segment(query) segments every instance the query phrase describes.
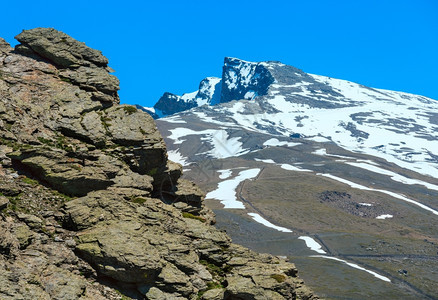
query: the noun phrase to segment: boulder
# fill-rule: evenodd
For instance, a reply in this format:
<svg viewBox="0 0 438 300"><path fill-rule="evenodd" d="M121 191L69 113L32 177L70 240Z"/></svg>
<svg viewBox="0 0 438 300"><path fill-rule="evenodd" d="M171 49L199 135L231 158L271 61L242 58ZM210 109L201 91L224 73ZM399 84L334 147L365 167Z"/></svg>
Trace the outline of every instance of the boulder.
<svg viewBox="0 0 438 300"><path fill-rule="evenodd" d="M84 44L72 38L66 34L52 28L36 28L29 30L25 30L15 37L20 43L27 46L40 55L48 59L58 66L65 68L77 66L88 66L92 65L100 67L106 67L108 63L107 58L103 56L101 52L88 47Z"/></svg>
<svg viewBox="0 0 438 300"><path fill-rule="evenodd" d="M34 53L48 60L61 69L59 75L62 80L78 85L82 89L91 92L92 97L96 100L111 103L118 103L119 99L117 93L119 89L119 80L114 76L108 73L111 69L107 68L108 60L100 51L92 49L64 33L51 28L35 28L37 29L25 30L15 38L22 44L16 46L16 51L25 55L29 55Z"/></svg>

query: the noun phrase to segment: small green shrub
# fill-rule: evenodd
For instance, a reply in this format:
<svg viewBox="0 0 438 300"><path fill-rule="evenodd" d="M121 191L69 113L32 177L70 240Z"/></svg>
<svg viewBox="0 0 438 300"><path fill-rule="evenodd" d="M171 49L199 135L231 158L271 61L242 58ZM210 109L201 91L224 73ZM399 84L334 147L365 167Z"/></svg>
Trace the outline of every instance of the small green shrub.
<svg viewBox="0 0 438 300"><path fill-rule="evenodd" d="M220 283L215 281L211 281L207 283L207 290L215 289L219 288L223 288L223 285Z"/></svg>
<svg viewBox="0 0 438 300"><path fill-rule="evenodd" d="M148 175L153 176L157 174L158 169L157 168L153 168L147 172Z"/></svg>
<svg viewBox="0 0 438 300"><path fill-rule="evenodd" d="M16 151L20 149L20 145L15 142L14 141L3 138L0 138L0 144L8 146L12 148L13 148L14 151Z"/></svg>
<svg viewBox="0 0 438 300"><path fill-rule="evenodd" d="M43 144L52 147L56 147L56 148L64 150L68 152L73 152L73 148L69 145L67 144L66 137L62 135L59 135L56 139L56 140L47 139L42 137L38 137L38 141Z"/></svg>
<svg viewBox="0 0 438 300"><path fill-rule="evenodd" d="M199 262L206 267L211 274L215 274L221 276L223 276L225 274L224 270L220 267L205 260L200 260Z"/></svg>
<svg viewBox="0 0 438 300"><path fill-rule="evenodd" d="M197 220L203 223L207 222L206 221L203 217L193 215L193 214L187 212L183 212L182 215L184 218L188 218Z"/></svg>
<svg viewBox="0 0 438 300"><path fill-rule="evenodd" d="M123 108L125 112L129 114L130 115L136 112L137 112L137 108L133 106L124 106Z"/></svg>
<svg viewBox="0 0 438 300"><path fill-rule="evenodd" d="M67 202L75 198L76 197L72 197L68 195L62 193L56 190L52 190L51 192L52 192L54 196L57 196L63 199L65 203L66 202Z"/></svg>
<svg viewBox="0 0 438 300"><path fill-rule="evenodd" d="M140 197L136 197L130 200L134 203L141 204L142 204L146 202L147 200L147 199Z"/></svg>
<svg viewBox="0 0 438 300"><path fill-rule="evenodd" d="M281 274L272 274L270 277L274 279L279 283L281 283L285 281L286 280L286 276Z"/></svg>
<svg viewBox="0 0 438 300"><path fill-rule="evenodd" d="M13 211L18 211L18 202L20 201L23 194L21 193L17 194L19 195L13 196L6 196L9 200L9 209Z"/></svg>
<svg viewBox="0 0 438 300"><path fill-rule="evenodd" d="M38 137L38 141L39 141L43 144L50 146L53 146L54 145L52 141L49 139L44 138L42 137Z"/></svg>
<svg viewBox="0 0 438 300"><path fill-rule="evenodd" d="M107 136L111 136L111 133L109 131L109 127L112 125L108 122L112 120L111 118L101 115L103 116L100 117L101 121L101 122L106 132L106 133Z"/></svg>
<svg viewBox="0 0 438 300"><path fill-rule="evenodd" d="M39 184L39 182L38 181L27 177L24 177L20 180L22 180L22 182L29 184L33 186L35 186Z"/></svg>

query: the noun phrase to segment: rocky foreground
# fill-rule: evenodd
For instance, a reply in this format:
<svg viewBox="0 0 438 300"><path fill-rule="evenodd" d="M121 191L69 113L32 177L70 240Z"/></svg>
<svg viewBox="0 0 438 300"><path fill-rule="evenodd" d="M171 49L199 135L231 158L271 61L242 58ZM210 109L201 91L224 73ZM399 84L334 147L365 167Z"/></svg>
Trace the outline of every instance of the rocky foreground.
<svg viewBox="0 0 438 300"><path fill-rule="evenodd" d="M297 276L297 271L294 265L280 258L265 254L258 254L232 243L228 235L212 226L215 217L203 203L204 193L191 182L181 179L181 166L167 159L166 147L152 117L132 106L120 105L118 96L119 82L111 73L107 59L99 52L54 29L37 28L23 32L16 37L20 44L14 49L0 38L0 258L0 299L279 299L317 299Z"/></svg>

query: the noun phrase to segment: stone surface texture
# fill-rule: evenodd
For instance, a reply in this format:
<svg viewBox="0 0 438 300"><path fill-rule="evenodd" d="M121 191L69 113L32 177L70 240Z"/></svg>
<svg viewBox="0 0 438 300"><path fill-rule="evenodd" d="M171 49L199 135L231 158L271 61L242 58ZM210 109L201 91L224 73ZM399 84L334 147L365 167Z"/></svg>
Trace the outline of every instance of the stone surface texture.
<svg viewBox="0 0 438 300"><path fill-rule="evenodd" d="M13 49L4 40L0 40L0 299L317 299L297 276L297 270L293 264L272 255L258 254L232 243L228 236L214 227L214 214L203 204L204 194L195 184L181 178L182 166L167 159L166 147L152 117L133 106L118 104L118 79L109 73L108 60L99 52L54 29L39 28L24 31L16 37L20 44Z"/></svg>

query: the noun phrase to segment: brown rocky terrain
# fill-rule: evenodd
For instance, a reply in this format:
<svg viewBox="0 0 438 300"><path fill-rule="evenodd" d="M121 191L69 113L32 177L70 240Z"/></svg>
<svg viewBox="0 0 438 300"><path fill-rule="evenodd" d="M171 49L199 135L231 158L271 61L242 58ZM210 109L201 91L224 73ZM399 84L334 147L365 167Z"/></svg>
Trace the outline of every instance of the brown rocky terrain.
<svg viewBox="0 0 438 300"><path fill-rule="evenodd" d="M278 299L317 299L297 275L295 266L281 258L265 254L259 254L232 243L228 235L214 227L214 214L203 205L204 194L196 185L181 178L182 166L167 159L166 146L151 117L133 106L119 105L117 78L111 74L107 59L99 52L54 29L37 28L23 32L16 37L20 44L13 49L0 38L0 247L0 299Z"/></svg>

